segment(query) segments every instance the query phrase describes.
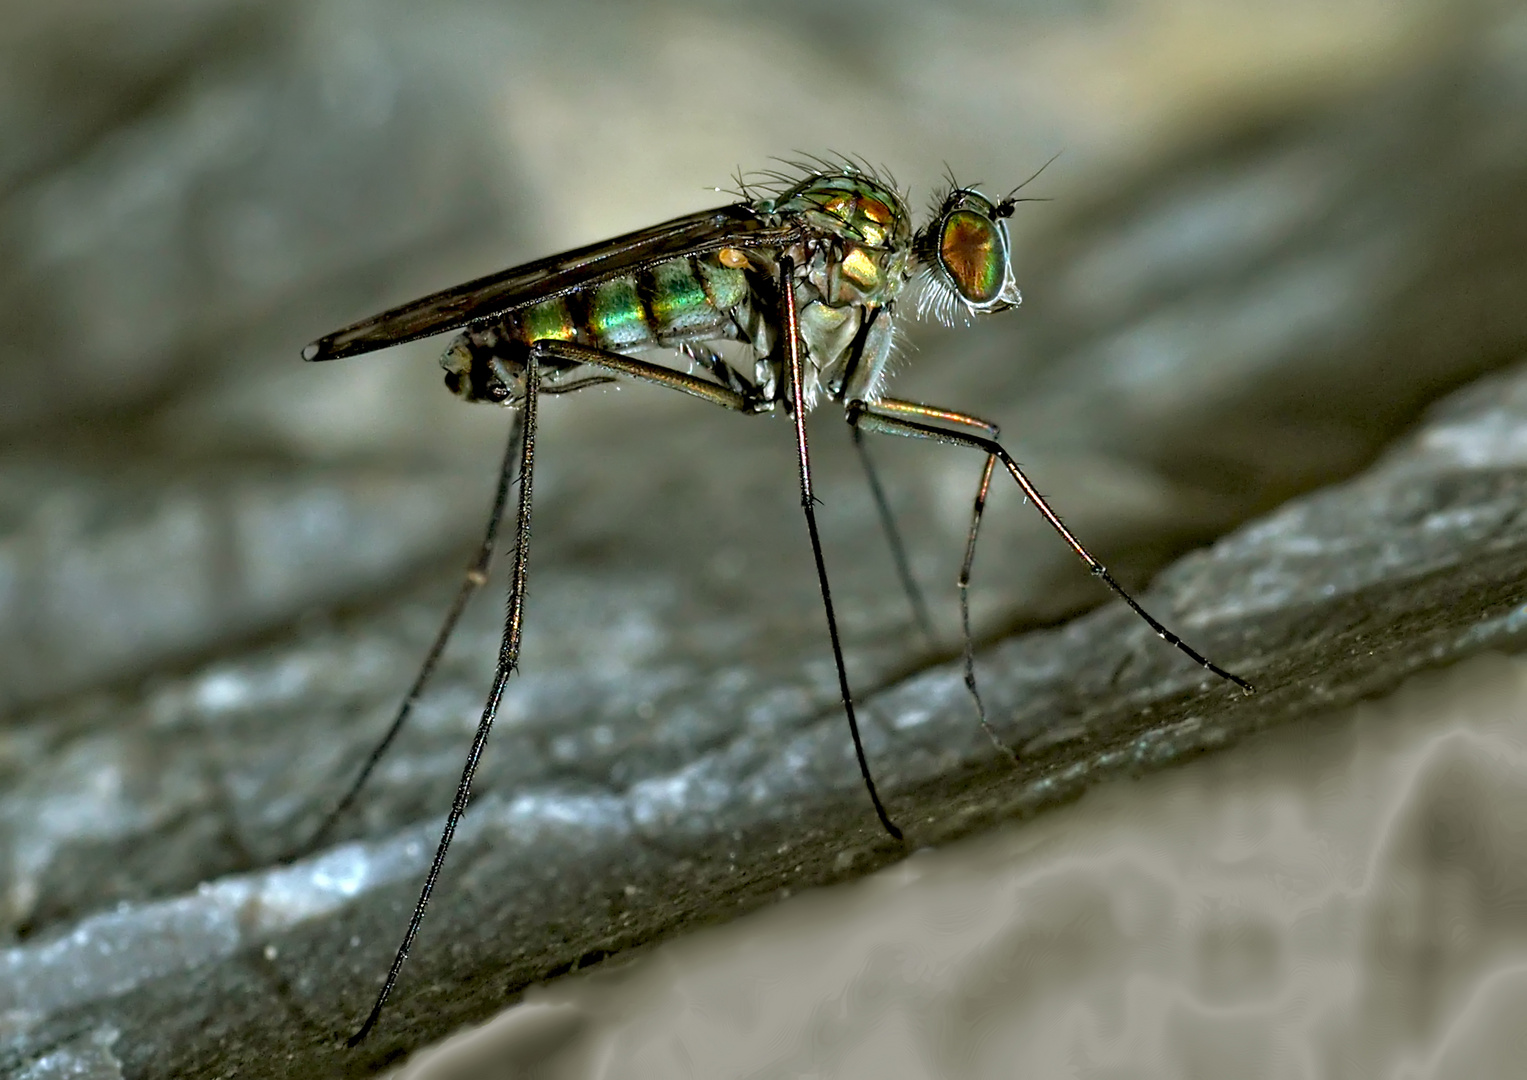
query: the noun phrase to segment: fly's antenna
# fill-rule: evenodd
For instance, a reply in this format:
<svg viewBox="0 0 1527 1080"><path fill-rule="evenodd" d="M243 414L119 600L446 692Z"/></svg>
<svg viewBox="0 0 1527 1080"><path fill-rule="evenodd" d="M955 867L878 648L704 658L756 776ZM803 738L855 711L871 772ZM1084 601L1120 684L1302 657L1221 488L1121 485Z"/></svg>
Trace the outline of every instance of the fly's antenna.
<svg viewBox="0 0 1527 1080"><path fill-rule="evenodd" d="M999 215L1005 217L1011 214L1013 206L1018 202L1039 201L1052 201L1047 198L1032 198L1019 199L1015 198L1016 194L1034 180L1059 158L1064 151L1060 150L1053 155L1032 174L1009 192L999 203L997 208Z"/></svg>

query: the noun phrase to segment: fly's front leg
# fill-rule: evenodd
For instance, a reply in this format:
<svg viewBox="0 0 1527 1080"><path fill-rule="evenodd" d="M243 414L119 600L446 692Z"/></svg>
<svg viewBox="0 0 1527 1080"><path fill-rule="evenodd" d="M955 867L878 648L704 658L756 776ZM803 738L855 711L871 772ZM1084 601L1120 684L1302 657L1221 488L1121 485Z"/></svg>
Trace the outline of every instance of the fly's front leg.
<svg viewBox="0 0 1527 1080"><path fill-rule="evenodd" d="M856 401L850 404L848 411L850 423L883 433L930 440L982 450L988 455L988 460L999 460L1045 520L1097 577L1130 607L1158 636L1208 671L1238 686L1247 694L1254 692L1254 687L1247 681L1208 660L1141 607L1069 530L1012 457L994 438L943 427L929 421L957 422L959 414L911 403L896 403L902 407L886 409Z"/></svg>
<svg viewBox="0 0 1527 1080"><path fill-rule="evenodd" d="M995 454L988 453L974 501L965 550L957 585L959 596L963 645L964 682L976 708L978 722L995 747L1017 761L1019 753L999 737L990 724L975 672L973 637L970 618L969 589L978 532L984 511L997 458ZM964 426L981 432L994 442L1000 436L997 425L977 417L914 402L881 398L875 405L876 410L891 415L912 418L924 422L939 422ZM863 428L864 407L861 401L850 405L848 418L857 444Z"/></svg>

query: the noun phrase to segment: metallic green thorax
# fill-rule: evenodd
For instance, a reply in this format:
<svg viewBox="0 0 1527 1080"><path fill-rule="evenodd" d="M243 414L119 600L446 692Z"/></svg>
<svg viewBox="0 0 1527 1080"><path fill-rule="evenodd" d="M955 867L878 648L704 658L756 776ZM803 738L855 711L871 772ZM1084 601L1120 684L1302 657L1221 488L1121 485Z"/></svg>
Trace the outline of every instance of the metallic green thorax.
<svg viewBox="0 0 1527 1080"><path fill-rule="evenodd" d="M880 182L860 174L830 174L808 178L777 198L759 203L760 211L800 215L824 235L836 241L841 250L834 252L825 245L818 250L819 262L832 264L821 269L818 287L824 301L832 305L859 304L882 306L893 301L905 283L912 238L909 217L899 196Z"/></svg>
<svg viewBox="0 0 1527 1080"><path fill-rule="evenodd" d="M878 395L893 344L893 324L888 311L906 283L912 247L911 224L902 198L886 184L858 171L811 175L773 200L758 203L761 212L800 215L820 238L792 254L798 261L796 289L801 331L806 353L806 407L810 409L821 391L836 400L872 400Z"/></svg>

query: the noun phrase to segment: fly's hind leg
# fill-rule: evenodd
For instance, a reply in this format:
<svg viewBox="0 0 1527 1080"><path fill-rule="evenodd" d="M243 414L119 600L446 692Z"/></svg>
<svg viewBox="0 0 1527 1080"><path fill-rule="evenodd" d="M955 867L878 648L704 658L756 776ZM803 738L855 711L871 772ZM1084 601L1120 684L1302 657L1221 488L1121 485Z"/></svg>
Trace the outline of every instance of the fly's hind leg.
<svg viewBox="0 0 1527 1080"><path fill-rule="evenodd" d="M493 684L472 742L440 840L407 929L381 989L363 1025L346 1042L351 1048L361 1043L376 1024L415 939L457 827L466 810L475 773L510 675L516 670L523 631L523 616L528 560L537 405L540 390L540 359L547 358L587 365L674 389L739 412L754 412L759 404L734 390L656 364L568 342L543 340L532 343L526 360L525 389L518 416L524 428L518 457L520 490L515 522L515 543L505 624ZM379 757L396 733L433 666L470 593L482 583L510 485L515 441L511 439L484 548L469 572L461 593L401 713L372 758ZM602 375L559 387L564 392L609 380ZM374 764L370 761L341 808L348 802Z"/></svg>
<svg viewBox="0 0 1527 1080"><path fill-rule="evenodd" d="M328 837L337 822L354 802L369 778L404 726L435 669L470 599L487 581L499 529L512 485L522 425L522 415L515 412L504 456L499 469L497 488L481 544L466 570L454 600L418 672L385 733L372 749L366 761L346 792L307 840L282 861L292 861L317 849Z"/></svg>
<svg viewBox="0 0 1527 1080"><path fill-rule="evenodd" d="M357 1046L374 1027L397 981L419 929L455 833L470 799L472 783L508 681L517 666L522 638L530 535L539 379L539 368L531 364L526 373L524 397L519 406L522 429L519 457L519 489L515 521L515 533L505 620L492 687L483 708L444 827L406 931L371 1010L361 1027L346 1040L349 1047ZM507 480L500 491L507 492Z"/></svg>
<svg viewBox="0 0 1527 1080"><path fill-rule="evenodd" d="M591 366L687 394L734 411L749 413L758 411L764 405L761 400L731 387L722 385L648 361L571 342L541 339L532 345L526 363L533 364L541 358Z"/></svg>

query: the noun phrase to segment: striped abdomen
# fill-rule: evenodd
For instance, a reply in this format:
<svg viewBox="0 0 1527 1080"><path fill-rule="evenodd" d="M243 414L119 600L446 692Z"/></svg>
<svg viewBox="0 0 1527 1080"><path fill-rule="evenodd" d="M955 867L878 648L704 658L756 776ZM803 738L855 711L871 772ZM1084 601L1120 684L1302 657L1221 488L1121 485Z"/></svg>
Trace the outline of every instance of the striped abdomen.
<svg viewBox="0 0 1527 1080"><path fill-rule="evenodd" d="M501 325L500 334L526 344L543 339L571 341L616 352L653 345L668 345L723 336L730 323L732 311L748 297L749 287L743 269L722 265L715 256L692 256L664 262L512 313Z"/></svg>
<svg viewBox="0 0 1527 1080"><path fill-rule="evenodd" d="M743 266L723 265L721 258L741 262L729 251L718 254L688 256L664 262L514 311L497 323L462 334L441 359L447 371L447 384L455 393L471 400L504 400L505 383L518 382L518 369L530 344L538 340L569 341L621 354L640 348L737 337L737 326L748 318L740 309L750 297L750 287Z"/></svg>

